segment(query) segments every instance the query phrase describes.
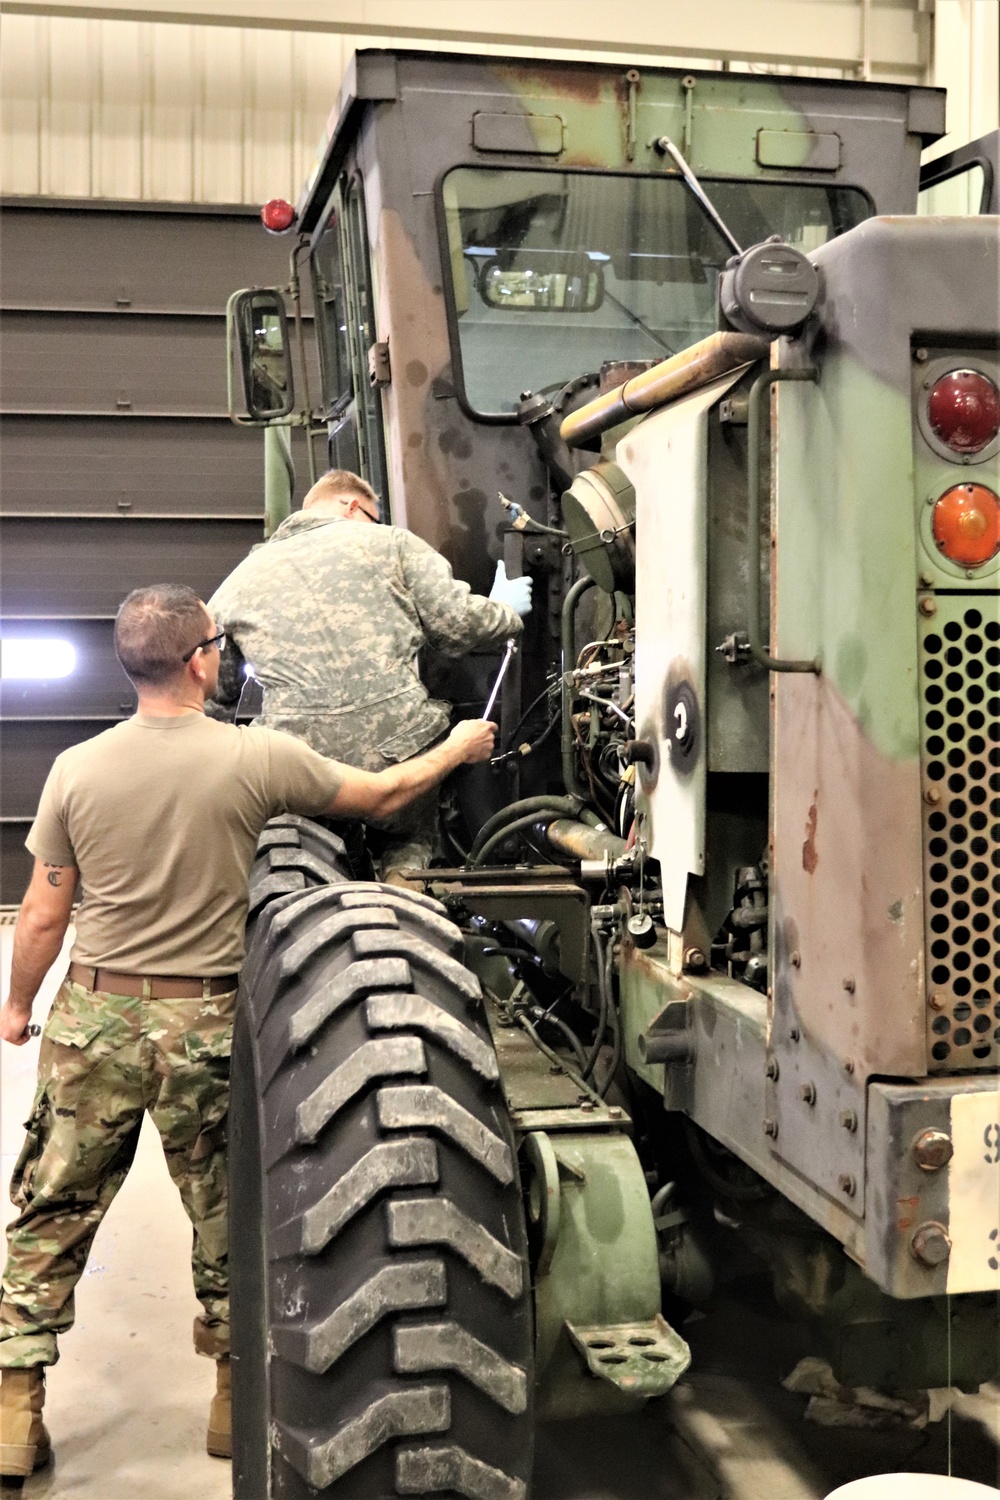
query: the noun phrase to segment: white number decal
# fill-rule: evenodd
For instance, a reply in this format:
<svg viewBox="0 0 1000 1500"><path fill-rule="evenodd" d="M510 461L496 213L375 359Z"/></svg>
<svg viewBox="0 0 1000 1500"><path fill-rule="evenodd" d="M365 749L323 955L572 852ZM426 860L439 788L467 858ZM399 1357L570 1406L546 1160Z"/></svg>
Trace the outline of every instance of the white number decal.
<svg viewBox="0 0 1000 1500"><path fill-rule="evenodd" d="M683 702L678 702L674 710L674 716L677 728L676 732L678 741L682 746L686 743L688 736L688 719L686 707Z"/></svg>

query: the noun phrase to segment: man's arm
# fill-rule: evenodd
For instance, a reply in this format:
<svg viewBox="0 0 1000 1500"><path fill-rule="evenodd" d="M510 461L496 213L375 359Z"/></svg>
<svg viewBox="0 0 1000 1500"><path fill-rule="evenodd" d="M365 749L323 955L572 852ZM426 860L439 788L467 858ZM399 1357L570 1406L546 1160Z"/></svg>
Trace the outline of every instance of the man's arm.
<svg viewBox="0 0 1000 1500"><path fill-rule="evenodd" d="M232 723L235 719L246 681L244 657L235 640L230 635L221 654L216 692L211 699L206 700L205 711L208 716L219 721Z"/></svg>
<svg viewBox="0 0 1000 1500"><path fill-rule="evenodd" d="M446 740L423 754L377 773L370 773L343 765L343 784L326 812L339 817L384 818L406 806L437 785L460 764L488 761L493 751L497 725L485 720L463 720L453 729Z"/></svg>
<svg viewBox="0 0 1000 1500"><path fill-rule="evenodd" d="M79 875L77 867L48 864L36 858L30 884L21 905L14 936L10 989L7 999L0 1011L0 1039L20 1046L29 1039L26 1029L30 1021L34 999L46 974L59 955L69 923L72 903Z"/></svg>
<svg viewBox="0 0 1000 1500"><path fill-rule="evenodd" d="M404 580L427 640L431 647L447 656L460 656L478 647L499 643L512 636L519 637L523 628L521 619L511 606L498 600L474 594L467 583L455 579L448 561L421 539L410 533L399 532L398 547Z"/></svg>

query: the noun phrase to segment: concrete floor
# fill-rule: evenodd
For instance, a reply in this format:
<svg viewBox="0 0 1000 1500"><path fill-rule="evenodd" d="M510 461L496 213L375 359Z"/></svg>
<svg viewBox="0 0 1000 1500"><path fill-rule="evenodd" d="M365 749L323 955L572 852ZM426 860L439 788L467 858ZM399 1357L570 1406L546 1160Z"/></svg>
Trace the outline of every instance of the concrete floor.
<svg viewBox="0 0 1000 1500"><path fill-rule="evenodd" d="M197 1307L189 1279L190 1230L153 1128L145 1127L134 1168L97 1236L91 1262L78 1290L76 1325L62 1340L62 1358L49 1377L47 1416L56 1451L56 1464L25 1483L22 1500L222 1500L230 1495L230 1467L204 1454L204 1431L215 1370L192 1352L190 1330ZM805 1351L800 1330L780 1317L768 1301L720 1299L710 1314L683 1327L694 1352L692 1372L670 1397L623 1421L558 1424L539 1431L533 1500L820 1500L837 1486L866 1475L893 1471L947 1473L947 1422L920 1432L905 1430L881 1433L821 1429L801 1421L805 1400L781 1390L779 1379ZM958 1400L952 1430L953 1473L995 1486L1000 1472L1000 1403L994 1390ZM0 1166L3 1224L13 1215L5 1194L33 1093L38 1041L21 1048L0 1047ZM5 991L9 969L12 928L0 926L0 960ZM35 1018L43 1022L55 985L47 981Z"/></svg>

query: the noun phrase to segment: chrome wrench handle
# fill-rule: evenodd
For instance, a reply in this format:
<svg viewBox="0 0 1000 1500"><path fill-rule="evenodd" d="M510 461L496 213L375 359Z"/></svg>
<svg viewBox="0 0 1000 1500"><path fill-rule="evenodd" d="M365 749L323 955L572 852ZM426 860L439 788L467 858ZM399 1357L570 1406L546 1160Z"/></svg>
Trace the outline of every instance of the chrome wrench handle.
<svg viewBox="0 0 1000 1500"><path fill-rule="evenodd" d="M514 638L507 638L505 654L501 663L482 717L485 721L489 719L510 663L517 650L517 645Z"/></svg>

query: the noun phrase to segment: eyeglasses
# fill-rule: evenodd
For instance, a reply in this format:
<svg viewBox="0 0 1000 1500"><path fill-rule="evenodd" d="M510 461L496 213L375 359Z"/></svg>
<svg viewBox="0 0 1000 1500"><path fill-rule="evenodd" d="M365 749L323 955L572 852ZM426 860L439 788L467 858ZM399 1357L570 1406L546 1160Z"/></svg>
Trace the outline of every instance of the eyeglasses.
<svg viewBox="0 0 1000 1500"><path fill-rule="evenodd" d="M213 645L217 646L220 653L224 650L227 637L225 632L221 632L213 636L200 641L187 652L181 659L183 663L187 665L197 650L207 648Z"/></svg>

